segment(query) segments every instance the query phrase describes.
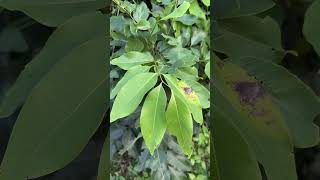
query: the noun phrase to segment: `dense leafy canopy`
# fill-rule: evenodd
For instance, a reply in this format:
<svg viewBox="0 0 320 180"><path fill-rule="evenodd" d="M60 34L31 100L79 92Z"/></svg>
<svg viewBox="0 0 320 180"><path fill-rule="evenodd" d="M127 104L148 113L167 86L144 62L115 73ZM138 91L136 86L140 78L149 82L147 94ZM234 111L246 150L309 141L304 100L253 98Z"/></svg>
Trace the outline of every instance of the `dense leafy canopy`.
<svg viewBox="0 0 320 180"><path fill-rule="evenodd" d="M138 107L141 102L143 104L140 119L140 128L146 145L153 156L155 150L159 146L166 131L175 136L185 154L191 157L192 151L193 123L192 118L201 125L203 122L203 108L209 108L209 90L198 81L204 78L198 76L198 67L206 68L207 73L209 66L209 38L208 34L209 16L207 9L208 3L199 2L195 0L191 2L185 1L175 1L151 2L152 10L148 8L145 2L133 3L126 1L114 0L116 11L121 12L118 16L111 16L111 32L113 51L110 63L126 71L124 76L120 80L113 89L111 93L111 99L115 98L114 102L112 106L110 122L114 122L120 118L126 117L133 113Z"/></svg>

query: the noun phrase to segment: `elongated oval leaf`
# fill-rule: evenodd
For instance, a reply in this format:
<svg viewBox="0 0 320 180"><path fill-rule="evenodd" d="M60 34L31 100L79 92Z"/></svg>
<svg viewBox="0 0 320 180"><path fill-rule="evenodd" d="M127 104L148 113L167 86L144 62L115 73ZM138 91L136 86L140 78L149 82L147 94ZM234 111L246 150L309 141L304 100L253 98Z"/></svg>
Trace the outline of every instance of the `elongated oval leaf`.
<svg viewBox="0 0 320 180"><path fill-rule="evenodd" d="M154 151L161 142L167 127L165 113L165 111L167 100L165 92L162 86L162 84L159 85L159 86L155 88L150 92L146 98L141 111L140 122L141 131L144 139L144 141L149 150L152 156L154 153Z"/></svg>
<svg viewBox="0 0 320 180"><path fill-rule="evenodd" d="M157 80L157 74L155 73L142 73L135 76L128 81L121 89L118 94L112 107L111 113L110 116L110 122L113 122L120 118L126 117L127 116L134 112L142 100L145 94L156 84Z"/></svg>
<svg viewBox="0 0 320 180"><path fill-rule="evenodd" d="M108 100L106 93L107 89L106 56L105 49L108 45L104 34L89 41L74 49L53 67L42 79L32 91L21 111L12 132L6 152L0 168L0 180L17 179L18 176L25 178L34 178L51 173L65 166L78 156L89 140L101 123L103 114L106 110L106 103Z"/></svg>
<svg viewBox="0 0 320 180"><path fill-rule="evenodd" d="M184 100L183 100L172 91L171 92L171 98L166 112L167 126L168 129L171 134L177 137L178 142L181 147L183 151L186 155L191 156L192 152L192 144L193 126L191 114L187 105Z"/></svg>
<svg viewBox="0 0 320 180"><path fill-rule="evenodd" d="M112 65L116 65L121 68L127 70L135 66L151 62L153 62L153 56L148 52L144 52L132 51L127 53L126 53L121 56L114 59L111 62Z"/></svg>
<svg viewBox="0 0 320 180"><path fill-rule="evenodd" d="M136 66L129 69L117 84L112 90L110 95L110 99L113 99L118 93L123 86L133 77L138 74L143 73L149 71L150 67L146 66L142 66L138 65L140 66Z"/></svg>
<svg viewBox="0 0 320 180"><path fill-rule="evenodd" d="M318 54L320 54L320 37L319 33L320 29L319 21L320 11L320 0L317 0L313 2L313 3L306 12L304 25L303 30L305 36L307 40L311 43Z"/></svg>
<svg viewBox="0 0 320 180"><path fill-rule="evenodd" d="M182 4L171 13L168 15L162 18L161 20L165 20L170 19L177 18L181 17L186 13L190 6L190 3L186 1L185 0Z"/></svg>
<svg viewBox="0 0 320 180"><path fill-rule="evenodd" d="M71 19L57 29L50 37L45 46L42 50L25 68L21 73L15 83L6 94L0 105L0 117L6 117L12 114L18 107L22 105L25 100L28 96L32 89L48 71L52 68L54 64L60 61L63 57L67 56L70 51L79 47L98 36L102 36L106 34L105 28L100 27L107 27L107 23L104 16L99 13L90 13L84 15L78 16Z"/></svg>
<svg viewBox="0 0 320 180"><path fill-rule="evenodd" d="M49 26L56 26L60 25L72 17L76 16L97 10L103 8L107 7L107 0L79 0L75 1L65 0L27 0L29 1L21 0L0 0L0 6L4 7L11 10L16 10L21 11L25 13L38 21L43 24ZM80 29L75 29L78 30Z"/></svg>
<svg viewBox="0 0 320 180"><path fill-rule="evenodd" d="M241 134L255 153L256 158L263 166L267 175L268 179L277 180L290 179L295 180L297 179L296 170L293 152L293 145L283 116L278 108L274 106L274 104L270 95L262 89L255 78L247 74L247 72L238 66L230 63L221 63L214 69L216 73L213 86L213 91L216 93L214 99L219 109L223 109L235 125Z"/></svg>

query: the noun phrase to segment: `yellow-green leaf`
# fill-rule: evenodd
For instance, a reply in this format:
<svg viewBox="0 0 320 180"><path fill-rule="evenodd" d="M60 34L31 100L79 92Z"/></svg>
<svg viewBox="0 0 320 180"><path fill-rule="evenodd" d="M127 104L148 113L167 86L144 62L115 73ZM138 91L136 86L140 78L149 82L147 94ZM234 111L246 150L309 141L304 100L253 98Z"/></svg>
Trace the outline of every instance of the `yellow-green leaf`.
<svg viewBox="0 0 320 180"><path fill-rule="evenodd" d="M194 119L197 123L201 124L203 123L203 119L202 108L198 95L195 92L190 85L186 84L184 81L180 81L179 80L178 85L180 88L181 93L183 94L188 104L188 106L191 112Z"/></svg>
<svg viewBox="0 0 320 180"><path fill-rule="evenodd" d="M182 4L171 13L168 15L162 18L161 20L165 20L170 19L177 18L181 17L186 13L190 6L190 3L186 1L185 0Z"/></svg>
<svg viewBox="0 0 320 180"><path fill-rule="evenodd" d="M133 67L128 70L117 84L112 90L110 95L110 99L114 99L114 98L118 93L121 89L130 79L138 74L143 73L149 71L150 67L151 66L142 66L138 65L138 66Z"/></svg>
<svg viewBox="0 0 320 180"><path fill-rule="evenodd" d="M140 119L140 124L141 130L145 143L149 150L152 156L154 153L154 151L161 142L162 139L166 130L166 122L165 111L167 100L165 92L162 86L162 84L159 85L159 86L155 88L150 92L146 98L146 99L142 108Z"/></svg>
<svg viewBox="0 0 320 180"><path fill-rule="evenodd" d="M148 52L144 52L133 51L126 53L121 56L114 59L111 62L112 65L115 65L125 70L127 70L134 66L143 64L151 62L154 60L153 56Z"/></svg>
<svg viewBox="0 0 320 180"><path fill-rule="evenodd" d="M210 0L202 0L202 2L205 6L209 7L210 5Z"/></svg>
<svg viewBox="0 0 320 180"><path fill-rule="evenodd" d="M174 77L171 75L164 75L165 78L170 88L176 95L177 96L179 96L180 100L184 102L188 107L188 108L191 112L195 121L201 124L202 124L203 120L202 109L201 104L199 98L193 91L191 87L183 82L184 81L179 81Z"/></svg>
<svg viewBox="0 0 320 180"><path fill-rule="evenodd" d="M191 114L187 105L184 100L183 100L172 91L171 92L171 98L166 112L167 126L168 129L171 134L177 137L178 142L181 147L183 151L186 155L191 156L192 152L192 144L193 126Z"/></svg>
<svg viewBox="0 0 320 180"><path fill-rule="evenodd" d="M120 118L126 117L127 116L134 112L142 100L145 94L156 84L157 80L157 74L155 73L142 73L135 76L131 79L122 87L117 96L113 105L112 110L110 116L110 122L113 122Z"/></svg>
<svg viewBox="0 0 320 180"><path fill-rule="evenodd" d="M206 15L204 11L199 5L197 0L194 0L190 6L189 10L190 14L191 14L200 18L205 19L206 19Z"/></svg>

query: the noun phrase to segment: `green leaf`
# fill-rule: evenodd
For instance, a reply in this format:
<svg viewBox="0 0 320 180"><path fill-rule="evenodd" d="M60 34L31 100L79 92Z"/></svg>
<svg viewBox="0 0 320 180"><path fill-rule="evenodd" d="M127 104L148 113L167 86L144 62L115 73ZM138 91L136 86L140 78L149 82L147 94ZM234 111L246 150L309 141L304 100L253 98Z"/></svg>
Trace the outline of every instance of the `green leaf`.
<svg viewBox="0 0 320 180"><path fill-rule="evenodd" d="M189 15L191 14L186 14L176 19L176 21L183 23L184 25L191 26L194 24L196 24L200 21L199 20L197 16Z"/></svg>
<svg viewBox="0 0 320 180"><path fill-rule="evenodd" d="M179 81L178 84L178 85L180 89L182 95L183 93L184 98L188 104L189 110L191 111L193 118L197 123L201 124L203 123L203 119L202 108L198 95L197 95L189 84L187 84L183 81Z"/></svg>
<svg viewBox="0 0 320 180"><path fill-rule="evenodd" d="M150 92L146 98L141 111L140 122L141 131L144 139L144 141L149 150L152 156L154 153L154 151L161 142L166 130L167 124L166 122L165 111L167 101L166 94L162 86L162 84L159 85L159 86L155 88Z"/></svg>
<svg viewBox="0 0 320 180"><path fill-rule="evenodd" d="M257 0L253 1L243 0L224 0L222 1L216 0L213 2L213 6L216 14L215 14L218 19L222 19L240 17L258 14L271 8L276 4L271 0Z"/></svg>
<svg viewBox="0 0 320 180"><path fill-rule="evenodd" d="M167 126L168 129L171 134L177 137L178 142L182 149L184 153L190 157L192 153L192 149L193 143L192 144L193 126L191 114L187 105L184 100L183 100L178 96L175 95L174 91L171 91L171 98L166 112Z"/></svg>
<svg viewBox="0 0 320 180"><path fill-rule="evenodd" d="M214 111L213 116L213 135L212 139L213 145L209 148L214 150L214 154L209 154L216 160L211 164L214 164L214 176L216 176L216 180L230 180L234 179L241 180L261 180L261 176L257 160L256 159L254 153L239 130L232 122L229 118L228 112L224 109L219 108L219 105L215 103L213 107L212 107Z"/></svg>
<svg viewBox="0 0 320 180"><path fill-rule="evenodd" d="M210 80L210 75L211 77L210 72L210 62L208 62L205 67L205 73Z"/></svg>
<svg viewBox="0 0 320 180"><path fill-rule="evenodd" d="M183 68L178 68L175 73L174 75L178 78L185 80L193 80L197 81L199 78L198 73L198 69L195 67L181 67Z"/></svg>
<svg viewBox="0 0 320 180"><path fill-rule="evenodd" d="M164 53L164 57L169 60L169 63L173 65L171 66L173 69L181 67L188 67L194 65L198 59L197 58L192 52L192 51L185 48L177 47L176 48L172 48L166 52Z"/></svg>
<svg viewBox="0 0 320 180"><path fill-rule="evenodd" d="M319 143L319 127L314 122L315 117L320 114L320 98L307 86L300 80L281 66L265 61L258 60L253 58L246 58L244 59L235 59L231 62L237 63L249 73L255 76L256 79L263 82L267 88L266 90L273 97L274 103L282 112L285 116L285 119L295 146L299 148L305 148L315 146Z"/></svg>
<svg viewBox="0 0 320 180"><path fill-rule="evenodd" d="M184 1L180 6L173 11L173 12L166 16L161 19L162 20L172 19L181 17L186 13L190 6L190 3L186 1Z"/></svg>
<svg viewBox="0 0 320 180"><path fill-rule="evenodd" d="M210 5L210 0L202 0L202 2L205 6L209 7Z"/></svg>
<svg viewBox="0 0 320 180"><path fill-rule="evenodd" d="M136 22L139 22L143 20L146 21L148 17L150 12L146 4L144 3L146 2L142 2L138 5L137 6L133 14L133 18L134 18Z"/></svg>
<svg viewBox="0 0 320 180"><path fill-rule="evenodd" d="M137 38L132 38L128 39L128 41L125 47L126 52L135 51L143 51L144 47L144 43Z"/></svg>
<svg viewBox="0 0 320 180"><path fill-rule="evenodd" d="M111 63L112 65L116 65L121 68L125 70L127 70L137 65L145 64L151 62L155 61L154 60L153 56L148 52L144 52L132 51L127 53L126 53L112 60Z"/></svg>
<svg viewBox="0 0 320 180"><path fill-rule="evenodd" d="M272 98L268 92L264 91L258 81L244 70L235 64L219 62L219 65L215 66L215 77L213 87L213 92L215 92L215 101L217 106L221 109L225 110L225 113L232 122L239 130L239 131L248 143L250 148L254 151L256 158L263 166L267 175L268 179L277 180L290 179L295 180L297 179L295 163L293 152L293 147L290 135L285 122L284 117L280 111L275 105Z"/></svg>
<svg viewBox="0 0 320 180"><path fill-rule="evenodd" d="M149 71L151 67L147 66L142 66L138 65L138 66L133 67L128 70L117 84L112 90L110 95L110 99L113 99L118 93L125 84L132 78L138 74L147 72Z"/></svg>
<svg viewBox="0 0 320 180"><path fill-rule="evenodd" d="M318 22L320 14L320 0L315 0L308 9L305 15L305 19L304 24L303 31L306 38L313 46L317 53L320 54L320 36L319 34L320 30L320 26Z"/></svg>
<svg viewBox="0 0 320 180"><path fill-rule="evenodd" d="M203 9L199 6L198 1L199 0L193 0L193 1L190 6L189 10L190 14L191 14L198 17L202 19L206 19L206 15Z"/></svg>
<svg viewBox="0 0 320 180"><path fill-rule="evenodd" d="M105 33L84 43L80 46L75 48L66 55L59 61L52 68L33 89L30 95L26 101L21 111L13 129L4 158L0 167L0 179L15 179L36 178L53 172L64 167L77 157L100 125L108 100L106 96L108 76L106 73L107 65L105 59L107 55L105 49L108 44L105 38Z"/></svg>
<svg viewBox="0 0 320 180"><path fill-rule="evenodd" d="M285 52L281 46L281 34L279 26L275 21L268 17L263 19L258 17L251 16L249 17L244 17L233 19L223 20L219 22L220 34L215 37L213 41L213 48L214 50L225 54L232 58L250 57L254 57L258 59L269 60L276 62L280 62L284 56Z"/></svg>
<svg viewBox="0 0 320 180"><path fill-rule="evenodd" d="M210 93L208 89L198 82L190 79L189 80L185 80L185 81L192 89L192 91L194 91L198 97L200 101L202 108L209 108L210 106L210 100L209 102L210 97Z"/></svg>
<svg viewBox="0 0 320 180"><path fill-rule="evenodd" d="M110 134L109 132L105 140L102 151L100 157L99 167L98 172L97 180L105 180L109 178L110 174L110 167L109 169L110 162L109 164L110 156L110 145L109 147L110 141Z"/></svg>
<svg viewBox="0 0 320 180"><path fill-rule="evenodd" d="M193 119L198 123L202 125L203 121L202 106L207 107L209 106L208 97L208 91L202 90L201 85L194 83L196 82L191 81L195 88L197 88L197 92L200 94L201 93L201 102L198 95L190 85L185 83L184 81L179 81L175 78L172 76L168 75L164 75L167 82L172 91L174 91L176 95L180 97L181 101L182 101L187 105L189 110L192 114Z"/></svg>
<svg viewBox="0 0 320 180"><path fill-rule="evenodd" d="M151 26L149 21L145 20L143 20L139 21L136 25L138 30L146 30L151 29Z"/></svg>
<svg viewBox="0 0 320 180"><path fill-rule="evenodd" d="M92 12L99 9L107 7L109 1L105 0L83 0L79 1L59 0L27 0L29 1L21 0L0 0L0 6L4 7L10 10L16 10L21 11L30 16L34 19L47 26L58 26L62 24L67 20L74 16L76 16L87 13Z"/></svg>
<svg viewBox="0 0 320 180"><path fill-rule="evenodd" d="M121 89L118 94L112 107L111 113L110 116L110 122L113 122L120 118L126 117L127 116L134 112L142 100L145 94L156 84L157 80L157 74L155 73L142 73L135 76L128 81Z"/></svg>
<svg viewBox="0 0 320 180"><path fill-rule="evenodd" d="M207 38L207 33L203 31L199 30L195 30L194 32L193 30L193 34L191 40L191 46L197 45L199 43L205 39L206 36Z"/></svg>
<svg viewBox="0 0 320 180"><path fill-rule="evenodd" d="M106 34L107 32L106 28L100 28L103 27L107 27L107 23L105 20L105 16L99 13L91 13L83 15L74 17L58 28L49 38L46 44L42 50L25 68L20 74L14 85L9 90L3 100L0 106L0 117L6 117L10 115L20 106L21 106L32 90L49 70L53 67L53 65L59 62L73 50L85 45L90 41L95 38L100 37Z"/></svg>

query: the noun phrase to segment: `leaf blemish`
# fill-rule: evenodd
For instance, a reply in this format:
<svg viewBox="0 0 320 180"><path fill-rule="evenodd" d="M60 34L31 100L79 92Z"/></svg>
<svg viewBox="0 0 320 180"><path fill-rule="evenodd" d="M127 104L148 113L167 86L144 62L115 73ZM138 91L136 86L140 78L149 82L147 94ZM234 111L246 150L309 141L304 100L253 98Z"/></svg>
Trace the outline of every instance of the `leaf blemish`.
<svg viewBox="0 0 320 180"><path fill-rule="evenodd" d="M234 89L236 90L240 97L240 103L244 104L253 105L257 102L258 98L262 97L264 96L264 92L262 88L258 83L254 82L242 81L243 82L238 82L234 83Z"/></svg>
<svg viewBox="0 0 320 180"><path fill-rule="evenodd" d="M183 89L186 94L188 95L192 93L193 92L191 87L184 87Z"/></svg>

